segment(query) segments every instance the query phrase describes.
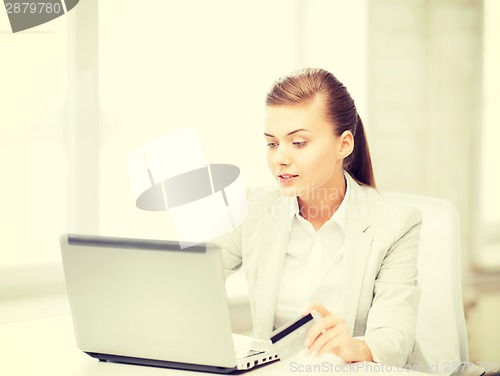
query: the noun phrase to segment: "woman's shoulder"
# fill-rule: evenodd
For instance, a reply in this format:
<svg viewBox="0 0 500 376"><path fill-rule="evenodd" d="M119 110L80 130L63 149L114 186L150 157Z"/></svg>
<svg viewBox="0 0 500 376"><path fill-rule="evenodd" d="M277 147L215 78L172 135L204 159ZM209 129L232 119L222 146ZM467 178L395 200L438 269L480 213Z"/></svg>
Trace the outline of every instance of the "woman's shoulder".
<svg viewBox="0 0 500 376"><path fill-rule="evenodd" d="M390 197L382 193L379 196L379 202L377 206L377 210L375 212L376 218L383 219L382 223L391 223L396 227L400 226L404 229L408 229L422 222L422 215L419 209L412 205Z"/></svg>
<svg viewBox="0 0 500 376"><path fill-rule="evenodd" d="M366 205L369 215L369 221L372 226L383 228L385 232L389 228L400 228L403 230L414 226L422 221L422 216L420 210L416 207L388 193L382 193L373 188L361 185L357 185L353 193L357 194L356 202L361 203L361 207Z"/></svg>
<svg viewBox="0 0 500 376"><path fill-rule="evenodd" d="M372 219L371 223L372 229L379 237L386 238L391 241L394 239L399 239L413 228L418 227L422 222L422 216L420 211L418 208L403 201L395 199L384 193L378 193L378 199L373 208Z"/></svg>
<svg viewBox="0 0 500 376"><path fill-rule="evenodd" d="M402 216L412 218L415 220L421 219L421 214L419 209L415 206L400 199L395 198L389 193L379 193L376 207L377 211L377 214L382 215L394 217L400 217Z"/></svg>

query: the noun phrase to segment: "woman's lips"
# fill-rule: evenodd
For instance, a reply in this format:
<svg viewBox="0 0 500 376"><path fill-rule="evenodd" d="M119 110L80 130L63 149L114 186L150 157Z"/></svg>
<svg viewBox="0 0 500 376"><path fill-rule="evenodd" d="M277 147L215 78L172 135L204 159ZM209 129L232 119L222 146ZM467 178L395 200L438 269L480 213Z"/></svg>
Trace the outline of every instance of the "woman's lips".
<svg viewBox="0 0 500 376"><path fill-rule="evenodd" d="M285 184L289 184L295 180L298 176L299 175L287 174L280 174L278 176L280 183Z"/></svg>

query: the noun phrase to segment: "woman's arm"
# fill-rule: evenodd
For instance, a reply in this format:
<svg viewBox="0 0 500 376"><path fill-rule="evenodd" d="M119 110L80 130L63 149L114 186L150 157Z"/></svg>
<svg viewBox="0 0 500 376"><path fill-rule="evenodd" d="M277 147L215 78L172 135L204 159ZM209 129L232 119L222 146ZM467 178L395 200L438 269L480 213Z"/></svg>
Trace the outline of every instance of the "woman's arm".
<svg viewBox="0 0 500 376"><path fill-rule="evenodd" d="M405 365L412 351L414 344L420 290L417 283L417 262L419 237L422 223L419 215L419 220L399 239L390 247L382 262L381 268L375 280L372 305L368 314L366 333L362 338L371 349L374 361L386 364L401 366Z"/></svg>
<svg viewBox="0 0 500 376"><path fill-rule="evenodd" d="M373 361L386 364L401 366L405 365L413 349L418 306L419 290L416 279L419 235L421 226L421 218L418 212L412 210L406 219L406 229L401 230L402 223L395 227L400 227L399 233L404 235L395 238L391 243L389 236L386 241L387 245L377 244L375 248L388 249L383 257L373 285L373 296L367 317L366 330L363 336L352 336L343 319L330 312L318 302L310 306L308 310L315 310L321 315L321 319L311 328L306 341L306 345L311 352L323 353L328 352L334 353L346 361Z"/></svg>
<svg viewBox="0 0 500 376"><path fill-rule="evenodd" d="M224 272L226 278L234 272L238 270L242 263L242 249L241 234L242 230L241 226L236 229L218 238L210 241L221 248L221 256Z"/></svg>

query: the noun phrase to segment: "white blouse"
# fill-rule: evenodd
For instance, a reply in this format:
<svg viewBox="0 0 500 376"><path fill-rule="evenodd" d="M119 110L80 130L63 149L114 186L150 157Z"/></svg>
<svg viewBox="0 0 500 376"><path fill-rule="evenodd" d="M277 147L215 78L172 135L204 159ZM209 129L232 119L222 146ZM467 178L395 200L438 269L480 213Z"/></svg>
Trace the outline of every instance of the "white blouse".
<svg viewBox="0 0 500 376"><path fill-rule="evenodd" d="M322 303L328 310L337 315L343 316L342 297L342 269L343 249L350 187L347 179L346 192L342 203L332 216L317 232L313 225L300 215L297 199L293 200L290 209L290 236L278 293L274 324L274 328L278 328L299 317L309 304L316 302Z"/></svg>

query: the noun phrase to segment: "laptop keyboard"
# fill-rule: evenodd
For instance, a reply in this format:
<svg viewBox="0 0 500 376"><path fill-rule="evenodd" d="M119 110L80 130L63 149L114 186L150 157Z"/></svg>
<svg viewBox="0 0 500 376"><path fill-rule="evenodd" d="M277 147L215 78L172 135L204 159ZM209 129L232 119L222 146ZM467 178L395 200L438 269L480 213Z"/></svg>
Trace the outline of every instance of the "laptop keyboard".
<svg viewBox="0 0 500 376"><path fill-rule="evenodd" d="M243 359L248 357L253 356L264 353L266 351L262 350L256 349L251 349L239 348L241 349L236 349L235 354L236 358L239 359Z"/></svg>

